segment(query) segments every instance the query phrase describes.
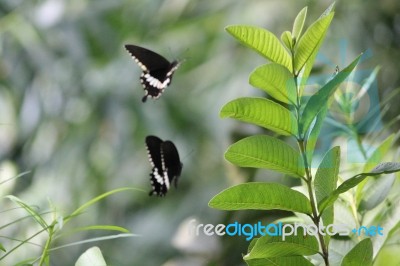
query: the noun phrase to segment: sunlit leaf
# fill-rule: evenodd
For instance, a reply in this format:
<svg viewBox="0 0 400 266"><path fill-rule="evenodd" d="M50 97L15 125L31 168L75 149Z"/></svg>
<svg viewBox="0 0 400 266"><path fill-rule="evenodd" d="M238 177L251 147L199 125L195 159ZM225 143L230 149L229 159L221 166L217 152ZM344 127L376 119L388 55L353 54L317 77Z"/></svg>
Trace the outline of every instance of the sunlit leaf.
<svg viewBox="0 0 400 266"><path fill-rule="evenodd" d="M271 97L284 103L288 103L296 106L297 100L297 94L293 76L286 68L278 64L274 63L269 63L256 68L250 75L249 83L255 87L263 90L268 93Z"/></svg>
<svg viewBox="0 0 400 266"><path fill-rule="evenodd" d="M227 117L236 119L240 121L251 123L268 129L282 135L297 135L297 126L296 119L290 111L284 107L270 100L262 98L240 98L230 102L223 106L222 110L220 111L220 115L223 119Z"/></svg>
<svg viewBox="0 0 400 266"><path fill-rule="evenodd" d="M303 67L306 63L311 57L314 52L318 51L325 37L328 28L333 18L334 14L333 12L328 15L324 17L319 19L311 25L300 39L295 46L294 63L294 73L298 73Z"/></svg>
<svg viewBox="0 0 400 266"><path fill-rule="evenodd" d="M287 49L292 50L293 48L293 41L292 36L290 32L291 31L284 31L281 35L281 39L282 43L286 46Z"/></svg>
<svg viewBox="0 0 400 266"><path fill-rule="evenodd" d="M107 264L104 259L101 251L97 246L90 248L87 250L80 256L75 264L75 266L95 266L93 265L100 266L107 266Z"/></svg>
<svg viewBox="0 0 400 266"><path fill-rule="evenodd" d="M311 213L310 203L306 196L299 192L291 189L289 187L275 183L268 183L254 182L252 183L246 183L237 185L229 188L221 192L212 198L209 203L210 207L223 210L242 210L249 209L268 210L275 209L284 210L309 214Z"/></svg>
<svg viewBox="0 0 400 266"><path fill-rule="evenodd" d="M304 177L304 166L299 153L286 143L276 138L265 135L258 135L245 138L231 145L225 153L225 158L230 162L238 166L245 167L265 168L268 169L273 170L296 177Z"/></svg>
<svg viewBox="0 0 400 266"><path fill-rule="evenodd" d="M232 25L227 27L226 26L226 31L242 43L247 46L251 48L269 60L284 66L290 71L292 70L292 62L291 57L280 42L276 36L272 33L262 28L257 27L253 26L241 25Z"/></svg>
<svg viewBox="0 0 400 266"><path fill-rule="evenodd" d="M292 33L292 35L296 42L299 38L303 29L303 28L307 14L307 7L304 7L298 14L295 19L293 26Z"/></svg>

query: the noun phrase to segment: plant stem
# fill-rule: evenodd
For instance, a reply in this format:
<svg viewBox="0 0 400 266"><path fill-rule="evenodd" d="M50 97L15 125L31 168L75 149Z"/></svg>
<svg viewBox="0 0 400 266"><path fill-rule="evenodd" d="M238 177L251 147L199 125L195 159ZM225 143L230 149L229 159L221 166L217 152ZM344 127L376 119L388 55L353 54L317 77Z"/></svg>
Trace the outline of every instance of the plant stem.
<svg viewBox="0 0 400 266"><path fill-rule="evenodd" d="M54 224L53 224L48 227L48 234L49 236L47 240L44 248L38 265L40 266L44 264L47 259L48 261L48 254L49 250L52 240L54 229Z"/></svg>
<svg viewBox="0 0 400 266"><path fill-rule="evenodd" d="M319 229L320 219L318 212L316 201L312 185L312 175L310 171L310 167L308 163L306 152L305 142L307 141L307 137L305 133L301 127L300 119L301 97L300 88L298 78L298 73L294 73L294 81L296 89L297 95L297 106L295 106L297 122L299 133L297 137L297 140L304 166L306 175L305 182L306 182L309 196L312 212L311 218L316 227ZM318 229L318 237L320 245L322 252L322 256L324 260L326 266L329 266L329 251L323 236ZM292 66L294 71L294 51L292 51Z"/></svg>
<svg viewBox="0 0 400 266"><path fill-rule="evenodd" d="M320 217L318 213L316 201L312 185L312 176L310 171L310 167L308 165L306 154L305 146L304 144L304 140L298 140L298 143L303 161L306 175L306 182L308 190L312 213L311 217L316 227L319 228L320 221ZM323 236L320 232L320 230L318 230L318 237L322 251L322 256L324 260L326 266L329 266L329 252L328 248L325 243L324 237Z"/></svg>

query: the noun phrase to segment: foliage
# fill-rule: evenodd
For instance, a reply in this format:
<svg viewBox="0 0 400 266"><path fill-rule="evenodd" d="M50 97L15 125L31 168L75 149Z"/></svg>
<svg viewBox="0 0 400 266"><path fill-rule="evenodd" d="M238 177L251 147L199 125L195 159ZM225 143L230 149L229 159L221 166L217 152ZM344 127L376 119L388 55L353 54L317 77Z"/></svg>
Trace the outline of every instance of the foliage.
<svg viewBox="0 0 400 266"><path fill-rule="evenodd" d="M132 237L136 235L130 234L128 230L119 226L109 225L93 225L71 229L68 233L65 230L66 225L74 219L76 219L84 213L88 207L113 194L129 190L136 190L138 189L126 188L120 188L103 194L87 202L79 207L69 215L64 216L55 209L51 212L52 218L50 222L46 222L48 213L39 213L36 209L20 199L11 195L4 197L9 199L28 213L28 217L30 217L38 224L40 229L29 237L27 239L21 240L14 239L15 241L21 242L8 250L3 247L4 254L1 254L0 261L10 255L20 247L28 243L37 236L43 233L47 234L47 239L39 258L26 259L22 262L25 263L43 265L50 265L50 255L52 251L70 246L79 245L85 243L101 241L113 238ZM106 236L73 243L71 243L61 246L53 246L55 240L72 234L86 232L92 230L98 230L119 232L120 234ZM22 220L17 220L1 228L4 229L17 223ZM91 265L89 264L79 264L82 265ZM13 239L11 236L10 235L9 239Z"/></svg>
<svg viewBox="0 0 400 266"><path fill-rule="evenodd" d="M237 166L270 169L292 177L300 178L303 182L305 196L292 188L273 183L250 182L234 186L223 191L212 198L209 203L210 207L225 210L242 210L249 209L266 210L277 209L306 214L310 219L303 218L303 223L312 224L319 229L316 235L304 234L291 235L290 239L283 240L278 236L264 235L252 241L247 254L243 257L248 265L309 265L311 260L324 261L325 265L330 265L330 238L334 236L327 235L324 228L334 223L336 211L333 207L340 195L355 188L359 212L366 211L359 202L365 199L365 193L361 193L363 182L368 177L385 178L380 175L392 175L400 170L400 163L392 162L379 163L383 158L393 140L393 136L383 142L367 160L363 171L343 181L340 177L341 159L341 148L337 145L326 152L314 176L312 172L311 163L314 156L314 149L332 97L338 90L360 62L361 55L357 57L347 66L337 73L308 98L302 95L317 54L321 46L334 15L333 3L323 14L302 33L307 13L307 8L302 9L295 20L292 32L286 31L281 35L282 44L275 35L265 29L246 25L227 26L226 31L243 44L267 59L271 62L256 68L250 75L250 84L267 92L274 100L259 98L240 98L227 103L219 113L222 118L228 117L263 127L279 135L293 137L298 145L298 151L274 136L259 135L247 137L231 145L224 155L227 160ZM354 246L343 258L342 265L370 265L378 250L373 251L371 239L366 238ZM341 101L342 111L348 114L347 126L352 127L351 115L357 104L345 98ZM398 221L385 230L399 227ZM356 131L347 130L355 133L350 137L359 136ZM320 254L320 259L311 255ZM363 146L358 138L359 147Z"/></svg>

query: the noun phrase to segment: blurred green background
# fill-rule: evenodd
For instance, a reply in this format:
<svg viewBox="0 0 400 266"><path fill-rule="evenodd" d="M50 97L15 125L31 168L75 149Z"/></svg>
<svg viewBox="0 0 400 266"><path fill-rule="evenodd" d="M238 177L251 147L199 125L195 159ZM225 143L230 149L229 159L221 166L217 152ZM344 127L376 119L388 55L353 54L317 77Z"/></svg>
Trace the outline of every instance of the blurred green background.
<svg viewBox="0 0 400 266"><path fill-rule="evenodd" d="M235 168L224 161L223 152L234 138L261 131L254 127L217 117L223 103L240 96L262 95L248 84L248 75L257 66L266 62L261 57L240 45L223 30L228 24L251 24L266 28L279 36L285 30L291 30L292 22L303 6L309 6L307 26L329 6L330 1L258 1L222 0L217 1L171 0L136 1L120 0L53 0L41 1L1 0L0 5L0 182L26 171L31 171L22 177L0 184L0 196L12 194L37 207L42 212L51 211L49 201L62 213L67 214L93 197L115 188L128 186L140 188L146 192L125 192L109 197L74 219L69 228L94 224L111 224L125 227L140 237L118 239L63 248L51 253L51 265L72 265L88 247L95 245L100 247L109 265L244 265L241 258L248 244L242 237L185 239L182 235L182 222L195 218L202 223L218 223L246 219L258 214L254 212L227 213L211 209L206 205L212 196L227 187L247 179L249 172ZM331 76L336 65L344 66L361 52L368 50L372 57L365 63L372 68L379 64L383 67L378 78L379 92L381 98L400 85L400 2L396 0L374 1L351 1L339 1L336 5L336 14L317 62L321 67L320 72ZM144 144L146 134L172 140L177 145L184 166L178 189L172 188L166 198L148 197L150 168ZM142 103L143 90L139 81L140 69L123 48L127 43L143 46L160 53L170 60L175 59L186 60L176 72L172 83L159 100ZM40 255L41 248L34 244L44 244L47 235L41 235L9 256L2 265L11 265L21 260ZM1 235L24 240L40 228L30 220L26 219L0 230ZM6 199L0 202L0 227L27 214ZM55 241L56 246L107 234L101 232L71 234ZM279 178L277 174L263 170L252 178L264 181ZM387 122L399 113L400 105L392 104L384 118ZM17 243L0 239L7 249ZM398 95L390 103L397 103L400 99ZM393 130L400 129L399 123L393 125Z"/></svg>

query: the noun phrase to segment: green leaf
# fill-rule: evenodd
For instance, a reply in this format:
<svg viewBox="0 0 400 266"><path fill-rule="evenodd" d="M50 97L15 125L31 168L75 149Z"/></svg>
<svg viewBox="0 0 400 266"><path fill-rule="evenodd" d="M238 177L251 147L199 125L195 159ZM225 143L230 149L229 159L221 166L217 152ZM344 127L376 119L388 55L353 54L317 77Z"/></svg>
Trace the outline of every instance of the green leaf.
<svg viewBox="0 0 400 266"><path fill-rule="evenodd" d="M90 200L79 207L74 211L73 210L72 214L67 217L64 221L64 225L68 222L74 217L80 214L86 210L87 208L96 203L107 197L120 192L130 190L134 190L142 192L144 192L143 190L135 188L128 187L124 187L122 188L114 189L114 190L106 192Z"/></svg>
<svg viewBox="0 0 400 266"><path fill-rule="evenodd" d="M334 16L334 11L328 15L319 19L311 25L300 39L295 46L294 61L294 73L299 73L299 72L316 51L318 51L325 37L328 28Z"/></svg>
<svg viewBox="0 0 400 266"><path fill-rule="evenodd" d="M314 181L316 197L317 201L319 202L331 193L336 189L339 169L340 163L340 146L335 146L328 151L324 156L317 170Z"/></svg>
<svg viewBox="0 0 400 266"><path fill-rule="evenodd" d="M391 134L385 139L373 153L368 159L364 166L363 172L368 172L372 170L376 165L376 164L381 162L384 158L384 157L392 147L395 135Z"/></svg>
<svg viewBox="0 0 400 266"><path fill-rule="evenodd" d="M281 35L281 40L288 50L292 50L293 46L293 41L292 36L290 32L291 31L284 31Z"/></svg>
<svg viewBox="0 0 400 266"><path fill-rule="evenodd" d="M367 176L377 176L383 174L388 174L400 171L400 163L396 162L383 162L378 165L368 173L362 173L357 175L350 178L344 182L334 191L327 197L322 200L318 208L320 212L326 208L332 205L339 195L349 190L357 185L364 180Z"/></svg>
<svg viewBox="0 0 400 266"><path fill-rule="evenodd" d="M371 239L367 238L361 241L350 250L343 259L341 265L342 266L370 266L372 265L373 253L373 249Z"/></svg>
<svg viewBox="0 0 400 266"><path fill-rule="evenodd" d="M248 247L247 252L249 253L256 243L257 242L259 238L253 238L250 243Z"/></svg>
<svg viewBox="0 0 400 266"><path fill-rule="evenodd" d="M296 119L290 111L284 107L270 100L262 98L239 98L228 103L223 107L220 113L220 118L234 118L240 121L251 123L268 129L282 135L291 135L296 136L297 132L297 126Z"/></svg>
<svg viewBox="0 0 400 266"><path fill-rule="evenodd" d="M0 242L0 250L6 252L6 250L2 244Z"/></svg>
<svg viewBox="0 0 400 266"><path fill-rule="evenodd" d="M307 139L306 149L308 165L312 165L312 160L314 152L315 147L318 140L321 129L327 113L328 107L329 106L325 105L318 114L316 118L315 123Z"/></svg>
<svg viewBox="0 0 400 266"><path fill-rule="evenodd" d="M75 266L94 266L92 265L101 266L106 266L107 264L104 259L101 250L96 246L91 248L90 248L83 253L79 258L75 264Z"/></svg>
<svg viewBox="0 0 400 266"><path fill-rule="evenodd" d="M300 88L299 93L299 97L301 97L304 89L307 84L307 81L313 67L315 59L318 53L320 47L319 45L310 55L308 60L306 61L305 65L300 73L299 79L298 82ZM324 12L320 17L319 19L320 19L330 14L334 7L334 3L332 3ZM321 41L320 45L323 43Z"/></svg>
<svg viewBox="0 0 400 266"><path fill-rule="evenodd" d="M221 192L212 198L209 203L210 207L222 210L244 210L248 209L267 210L277 209L282 210L311 214L310 202L306 196L299 192L277 183L270 183L253 182L236 185Z"/></svg>
<svg viewBox="0 0 400 266"><path fill-rule="evenodd" d="M296 101L297 95L296 88L293 75L284 67L278 64L274 63L269 63L256 68L250 75L249 79L249 83L253 86L257 88L261 89L268 93L271 97L284 103L288 103L296 106L297 99Z"/></svg>
<svg viewBox="0 0 400 266"><path fill-rule="evenodd" d="M380 144L368 159L364 166L363 172L368 172L372 170L375 166L377 164L383 161L385 156L391 148L393 143L395 140L395 135L391 134L381 143ZM368 182L363 182L357 187L356 194L355 198L356 198L357 205L360 206L362 200L363 202L365 195L365 194L369 194L371 193L364 188L367 183ZM373 180L369 182L372 186L374 182Z"/></svg>
<svg viewBox="0 0 400 266"><path fill-rule="evenodd" d="M326 153L318 168L316 173L314 182L316 199L317 199L318 205L321 200L328 196L336 189L338 177L340 162L340 146L334 147ZM328 225L333 224L334 218L334 214L333 205L322 212L322 217L323 225L327 226ZM330 238L329 233L324 236L326 242L328 242Z"/></svg>
<svg viewBox="0 0 400 266"><path fill-rule="evenodd" d="M17 197L12 195L4 196L20 206L27 212L28 212L31 217L44 229L47 230L49 226L39 213L33 208L23 201Z"/></svg>
<svg viewBox="0 0 400 266"><path fill-rule="evenodd" d="M359 55L353 62L340 72L326 84L316 93L310 97L305 107L302 115L300 119L300 123L302 127L302 129L299 128L300 132L302 135L306 132L314 119L321 110L327 103L329 98L334 92L339 85L348 77L358 63L360 59L361 55Z"/></svg>
<svg viewBox="0 0 400 266"><path fill-rule="evenodd" d="M307 13L307 7L304 7L298 14L295 19L293 26L292 33L292 35L296 43L299 38L303 29Z"/></svg>
<svg viewBox="0 0 400 266"><path fill-rule="evenodd" d="M299 153L286 143L276 138L264 135L258 135L245 138L231 145L225 153L225 158L230 162L241 167L247 167L264 168L277 171L291 176L303 178L304 174L304 165Z"/></svg>
<svg viewBox="0 0 400 266"><path fill-rule="evenodd" d="M289 256L312 255L318 253L319 249L319 245L317 240L314 236L308 235L303 235L304 231L300 226L297 230L297 235L293 234L285 237L285 240L282 240L282 236L268 236L270 235L263 236L258 240L252 249L251 252L244 256L244 260L260 259Z"/></svg>
<svg viewBox="0 0 400 266"><path fill-rule="evenodd" d="M228 33L229 33L243 44L251 48L269 60L284 66L290 71L292 70L292 62L291 57L275 35L265 29L253 26L241 25L232 25L225 28Z"/></svg>
<svg viewBox="0 0 400 266"><path fill-rule="evenodd" d="M301 256L292 256L288 257L275 257L271 258L259 259L246 260L247 265L250 266L313 266L313 265L310 261L305 258Z"/></svg>

